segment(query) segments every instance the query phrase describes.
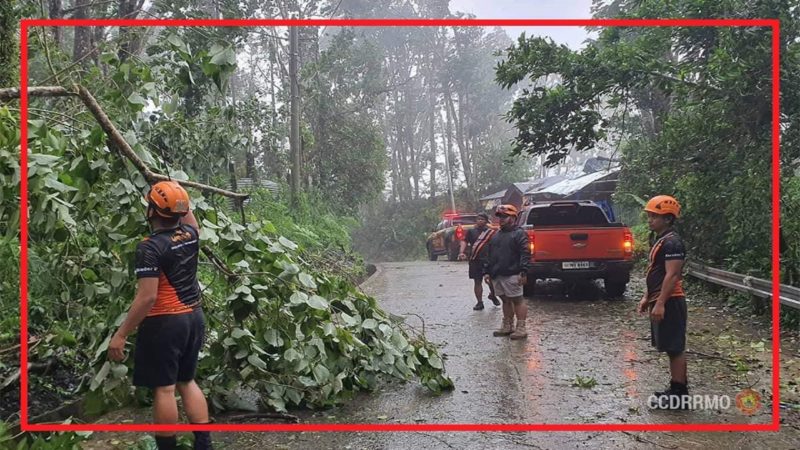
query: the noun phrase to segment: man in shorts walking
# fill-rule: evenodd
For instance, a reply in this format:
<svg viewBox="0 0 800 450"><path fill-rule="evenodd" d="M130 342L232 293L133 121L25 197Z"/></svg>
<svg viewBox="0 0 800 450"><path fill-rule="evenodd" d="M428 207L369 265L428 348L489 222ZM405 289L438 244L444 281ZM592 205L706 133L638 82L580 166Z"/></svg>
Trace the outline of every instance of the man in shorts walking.
<svg viewBox="0 0 800 450"><path fill-rule="evenodd" d="M476 217L476 225L467 231L465 239L460 242L460 252L457 259L462 260L466 259L466 250L468 243L472 248L469 260L469 267L468 272L469 278L474 281L474 292L477 302L472 310L484 310L484 305L482 297L483 293L482 282L483 284L483 266L485 262L485 247L497 230L488 227L488 215L484 213L479 213ZM490 281L488 284L490 292L488 299L492 301L495 306L499 306L500 302L495 295L493 286Z"/></svg>
<svg viewBox="0 0 800 450"><path fill-rule="evenodd" d="M501 328L493 332L493 336L509 336L514 340L525 339L527 335L526 327L527 311L527 304L523 296L523 287L527 281L527 273L530 267L530 251L527 233L516 225L518 210L514 205L499 205L495 214L500 220L500 229L492 238L488 245L486 262L484 266L485 280L493 283L496 294L502 299L503 317ZM516 324L513 323L516 315Z"/></svg>
<svg viewBox="0 0 800 450"><path fill-rule="evenodd" d="M685 353L686 340L687 310L685 295L682 286L682 270L686 255L684 243L673 228L676 220L680 217L680 206L676 199L670 196L660 195L649 200L644 209L647 213L649 228L656 234L656 238L650 250L646 275L646 290L638 306L638 312L643 313L649 312L651 323L651 343L658 351L668 353L671 379L669 388L664 391L654 393L650 400L651 407L665 409L682 408L688 396L687 365Z"/></svg>
<svg viewBox="0 0 800 450"><path fill-rule="evenodd" d="M138 328L134 360L133 385L154 389L153 416L155 424L178 424L178 412L175 392L180 393L188 420L194 424L209 424L208 406L204 395L194 380L199 351L204 341L205 323L201 303L201 293L197 278L199 242L199 226L189 206L189 195L177 182L163 181L152 186L146 198L148 202L147 219L153 233L139 243L136 250L135 271L138 281L136 295L125 320L110 341L108 355L111 360L122 361L125 356L124 347L128 335ZM176 449L177 443L175 432L156 432L156 442L159 450ZM194 450L212 449L209 431L194 431Z"/></svg>

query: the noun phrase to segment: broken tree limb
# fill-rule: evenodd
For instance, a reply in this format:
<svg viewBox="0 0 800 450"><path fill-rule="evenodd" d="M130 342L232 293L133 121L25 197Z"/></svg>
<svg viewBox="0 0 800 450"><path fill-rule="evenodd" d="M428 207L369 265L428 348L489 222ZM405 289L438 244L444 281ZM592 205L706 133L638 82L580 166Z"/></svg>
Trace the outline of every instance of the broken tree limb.
<svg viewBox="0 0 800 450"><path fill-rule="evenodd" d="M43 86L39 87L28 87L28 95L32 97L60 97L78 95L74 92L70 91L63 87L59 86ZM15 88L0 88L0 101L7 101L20 98L21 93L19 88L13 87Z"/></svg>
<svg viewBox="0 0 800 450"><path fill-rule="evenodd" d="M116 147L121 151L123 155L129 159L145 178L150 183L171 180L170 177L152 172L140 157L136 154L117 129L88 90L82 86L76 86L78 91L78 95L106 133ZM217 194L241 200L247 198L247 194L238 193L190 181L182 180L173 180L184 186L195 188L208 193Z"/></svg>
<svg viewBox="0 0 800 450"><path fill-rule="evenodd" d="M77 95L93 115L112 143L124 156L128 158L149 183L172 180L167 176L153 172L133 150L95 99L87 89L79 85L75 85L74 92L60 86L41 86L28 88L28 95L34 97L60 97ZM210 194L217 194L236 199L240 202L250 195L230 191L187 180L173 180L184 186L194 188ZM20 98L20 88L1 88L0 93L0 102Z"/></svg>
<svg viewBox="0 0 800 450"><path fill-rule="evenodd" d="M133 164L142 174L149 183L153 181L153 174L144 162L133 150L113 124L105 112L104 112L95 99L83 86L76 86L79 96L89 110L113 143Z"/></svg>

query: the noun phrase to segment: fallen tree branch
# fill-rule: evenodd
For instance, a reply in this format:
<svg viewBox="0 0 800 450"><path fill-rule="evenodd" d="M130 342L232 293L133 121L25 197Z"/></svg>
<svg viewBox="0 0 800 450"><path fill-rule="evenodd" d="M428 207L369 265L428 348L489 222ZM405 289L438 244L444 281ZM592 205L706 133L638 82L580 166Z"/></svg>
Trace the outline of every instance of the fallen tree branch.
<svg viewBox="0 0 800 450"><path fill-rule="evenodd" d="M35 97L58 97L78 95L114 145L124 156L128 158L149 183L172 180L167 176L153 172L133 150L114 125L95 99L87 89L79 85L75 85L75 90L71 91L59 86L44 86L28 88L28 95ZM184 186L198 189L206 193L223 195L241 201L249 197L249 194L238 193L214 187L191 181L181 180L173 180ZM20 98L20 88L2 88L0 92L0 102Z"/></svg>
<svg viewBox="0 0 800 450"><path fill-rule="evenodd" d="M228 277L230 283L231 282L241 276L229 269L221 259L214 254L212 250L204 246L201 250L217 269L221 271L224 275Z"/></svg>
<svg viewBox="0 0 800 450"><path fill-rule="evenodd" d="M88 90L82 86L77 86L78 94L84 103L117 148L129 159L145 178L150 183L161 181L166 181L171 179L170 177L152 172L142 159L138 157L130 146L119 132ZM234 192L190 181L178 180L173 180L184 186L196 188L205 192L222 195L228 197L238 199L245 199L249 195Z"/></svg>
<svg viewBox="0 0 800 450"><path fill-rule="evenodd" d="M28 374L36 373L37 374L45 374L57 366L58 360L53 357L44 362L38 363L29 363L27 367ZM0 388L0 392L2 392L14 385L19 379L22 371L18 368L15 372L5 379Z"/></svg>
<svg viewBox="0 0 800 450"><path fill-rule="evenodd" d="M78 95L74 92L72 92L61 86L43 86L39 87L28 87L28 95L32 97L60 97ZM0 88L0 101L7 101L20 98L21 93L19 88L13 87L15 88Z"/></svg>

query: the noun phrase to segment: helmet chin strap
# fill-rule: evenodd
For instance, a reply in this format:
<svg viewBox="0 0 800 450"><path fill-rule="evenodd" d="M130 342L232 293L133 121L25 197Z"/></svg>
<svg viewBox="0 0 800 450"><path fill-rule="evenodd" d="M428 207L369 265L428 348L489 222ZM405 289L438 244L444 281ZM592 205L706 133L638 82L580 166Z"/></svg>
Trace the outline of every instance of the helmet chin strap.
<svg viewBox="0 0 800 450"><path fill-rule="evenodd" d="M155 215L155 210L152 205L153 204L148 203L148 205L145 216L146 221L151 232L153 231L153 225L152 221L156 214Z"/></svg>

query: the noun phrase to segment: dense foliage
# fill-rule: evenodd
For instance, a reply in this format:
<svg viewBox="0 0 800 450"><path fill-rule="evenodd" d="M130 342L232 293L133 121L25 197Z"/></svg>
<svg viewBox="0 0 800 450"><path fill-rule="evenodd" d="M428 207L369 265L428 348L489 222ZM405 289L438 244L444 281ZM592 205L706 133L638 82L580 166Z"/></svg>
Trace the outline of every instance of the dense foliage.
<svg viewBox="0 0 800 450"><path fill-rule="evenodd" d="M543 38L522 38L506 51L506 59L497 66L497 82L508 88L516 86L522 89L507 117L517 126L515 152L546 155L550 164L557 164L571 149L586 150L607 139L617 143L622 160L623 170L617 200L622 205L660 193L675 195L684 207L679 229L690 245L692 256L733 270L768 276L770 269L771 121L771 31L765 27L611 27L600 30L598 38L577 52ZM793 207L794 175L792 168L800 154L800 143L797 139L798 96L786 87L798 84L798 11L791 2L758 0L657 2L616 0L594 2L597 17L651 18L656 17L781 17L782 88L787 93L782 102L782 156L785 207ZM790 246L797 248L796 215L784 215ZM790 253L786 261L797 261Z"/></svg>

